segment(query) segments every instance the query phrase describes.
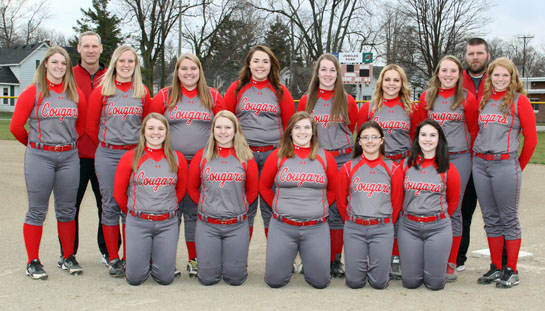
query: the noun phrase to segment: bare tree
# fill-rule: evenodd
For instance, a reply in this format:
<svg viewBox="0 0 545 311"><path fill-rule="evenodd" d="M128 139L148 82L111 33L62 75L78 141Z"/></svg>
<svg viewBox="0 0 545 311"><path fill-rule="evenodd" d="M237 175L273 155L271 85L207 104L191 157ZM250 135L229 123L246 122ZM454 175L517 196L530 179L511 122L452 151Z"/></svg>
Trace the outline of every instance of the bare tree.
<svg viewBox="0 0 545 311"><path fill-rule="evenodd" d="M37 40L36 36L40 31L40 26L43 20L47 19L50 15L47 8L46 0L39 0L35 1L29 0L0 0L0 47L9 47L15 44L27 44Z"/></svg>
<svg viewBox="0 0 545 311"><path fill-rule="evenodd" d="M519 36L517 36L508 41L497 38L489 41L489 48L493 58L504 56L512 60L519 70L521 75L523 71L522 68L525 67L525 73L527 77L544 76L545 74L545 51L539 52L535 47L531 45L531 41L527 42L526 50L524 50L523 39Z"/></svg>

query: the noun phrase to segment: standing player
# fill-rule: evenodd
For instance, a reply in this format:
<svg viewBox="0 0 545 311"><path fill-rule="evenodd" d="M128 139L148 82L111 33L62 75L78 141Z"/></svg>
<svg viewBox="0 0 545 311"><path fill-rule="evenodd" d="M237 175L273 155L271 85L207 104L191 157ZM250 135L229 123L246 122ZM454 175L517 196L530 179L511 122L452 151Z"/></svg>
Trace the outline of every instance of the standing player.
<svg viewBox="0 0 545 311"><path fill-rule="evenodd" d="M187 173L187 164L183 155L171 147L169 126L165 117L157 113L151 113L143 120L138 144L136 148L125 153L120 160L115 174L114 196L120 208L127 217L126 226L126 279L130 285L139 285L147 280L151 267L151 274L154 280L160 284L167 285L172 282L175 274L176 254L179 232L178 218L176 214L179 201L185 196Z"/></svg>
<svg viewBox="0 0 545 311"><path fill-rule="evenodd" d="M171 129L172 146L177 151L182 153L190 163L196 152L204 147L209 136L213 117L218 111L222 98L219 92L207 86L204 74L200 60L194 54L183 54L178 58L173 75L172 85L161 90L152 100L151 111L163 114L168 121ZM197 278L197 258L195 246L195 227L197 219L197 207L187 194L180 204L180 218L183 212L186 244L189 258L187 268L190 277Z"/></svg>
<svg viewBox="0 0 545 311"><path fill-rule="evenodd" d="M225 110L220 112L214 117L208 142L205 148L198 151L191 164L189 172L188 193L198 206L199 219L196 230L196 243L198 259L198 280L205 285L211 285L220 281L222 277L227 284L234 285L241 285L247 278L247 262L249 243L249 228L247 218L248 206L257 198L258 186L258 169L235 115Z"/></svg>
<svg viewBox="0 0 545 311"><path fill-rule="evenodd" d="M473 38L467 41L465 58L466 70L463 71L463 87L476 98L476 102L480 104L480 99L484 92L484 82L486 78L486 70L491 56L489 51L487 42L480 38ZM465 271L465 265L466 257L470 242L470 228L474 211L475 211L477 203L477 196L473 180L472 174L470 174L461 205L462 219L462 236L457 258L457 271ZM506 262L506 255L504 252L502 261Z"/></svg>
<svg viewBox="0 0 545 311"><path fill-rule="evenodd" d="M450 165L448 149L446 138L439 124L435 120L425 119L416 129L416 134L413 140L409 158L402 164L404 175L404 197L402 213L400 217L398 234L400 257L403 274L402 282L404 287L411 289L417 288L423 284L428 288L434 290L444 289L447 263L452 242L452 229L450 217L457 208L460 194L460 182L459 175L454 165Z"/></svg>
<svg viewBox="0 0 545 311"><path fill-rule="evenodd" d="M399 66L395 64L391 64L384 67L379 76L372 100L370 103L363 104L358 115L358 124L360 125L370 120L377 122L384 131L385 157L399 163L408 156L415 127L418 123L418 119L414 112L413 104L410 98L411 93L406 75L403 69ZM401 274L399 259L399 252L397 244L397 239L395 237L392 254L391 275L393 279L401 279ZM395 236L397 237L397 225L395 226Z"/></svg>
<svg viewBox="0 0 545 311"><path fill-rule="evenodd" d="M73 76L70 59L66 51L60 47L50 47L36 71L33 83L22 92L18 99L10 126L10 131L18 141L27 146L25 154L24 169L29 205L23 228L24 237L28 258L25 274L34 279L47 279L47 275L39 258L39 248L45 219L47 214L50 195L54 192L58 233L63 251L63 261L60 266L71 274L78 274L83 272L74 255L75 223L77 185L79 181L79 167L76 143L79 134L83 133L84 117L86 103L84 94L77 88ZM24 128L28 120L29 132Z"/></svg>
<svg viewBox="0 0 545 311"><path fill-rule="evenodd" d="M336 57L331 54L323 54L316 62L314 73L307 92L301 99L298 106L298 111L305 111L311 114L316 121L320 147L330 152L334 157L339 168L350 159L353 147L353 134L357 121L357 108L354 98L346 93L342 82L340 66ZM340 216L335 203L330 206L328 222L330 227L331 247L331 263L330 272L333 277L344 277L344 271L340 260L343 247L343 222Z"/></svg>
<svg viewBox="0 0 545 311"><path fill-rule="evenodd" d="M297 112L291 117L281 142L280 148L272 152L265 162L260 180L259 190L262 196L272 208L273 215L267 244L265 282L271 287L275 288L284 286L290 281L292 274L292 266L298 250L304 266L304 279L312 286L319 289L327 287L330 281L329 261L330 247L329 227L327 221L330 202L335 202L335 180L337 169L335 160L330 153L318 147L316 123L308 112Z"/></svg>
<svg viewBox="0 0 545 311"><path fill-rule="evenodd" d="M489 271L477 280L479 284L488 284L495 280L497 288L510 288L519 283L518 271L516 266L521 243L521 228L518 215L518 209L521 185L521 173L529 161L535 149L537 138L535 114L521 82L518 71L512 61L503 57L493 61L488 68L484 94L480 106L479 121L479 132L474 144L473 176L482 213L490 251L491 262ZM506 247L507 257L506 267L500 270L502 264L501 257L504 242ZM524 143L520 154L517 158L519 146L519 137L521 130L524 137Z"/></svg>
<svg viewBox="0 0 545 311"><path fill-rule="evenodd" d="M441 126L448 142L449 160L456 168L460 176L461 187L459 204L461 204L467 183L471 173L472 163L471 149L478 130L477 120L478 112L477 102L472 94L462 88L462 64L454 55L448 55L443 57L436 68L432 77L429 82L429 88L420 97L418 112L422 114L422 119L429 118L438 122ZM447 281L456 281L456 260L462 234L462 219L461 210L459 206L451 217L453 234L452 248L449 257L447 269Z"/></svg>
<svg viewBox="0 0 545 311"><path fill-rule="evenodd" d="M367 279L372 287L380 289L386 288L389 283L390 260L394 237L394 224L398 218L403 198L402 181L402 171L395 162L384 158L384 135L381 127L375 121L368 121L361 126L356 137L353 159L343 165L338 175L337 200L340 215L345 222L344 237L345 244L346 284L352 288L360 288L365 286Z"/></svg>
<svg viewBox="0 0 545 311"><path fill-rule="evenodd" d="M95 156L95 167L101 192L103 209L102 218L103 231L109 256L109 275L116 277L120 277L124 275L123 263L120 259L118 250L119 230L119 218L121 217L124 232L125 215L123 215L113 196L113 187L116 167L123 154L137 146L142 120L149 110L150 98L148 90L142 83L139 60L135 50L130 45L124 45L117 48L114 52L107 71L99 86L92 93L89 100L88 115L86 127L87 133L98 146Z"/></svg>
<svg viewBox="0 0 545 311"><path fill-rule="evenodd" d="M267 158L278 145L288 122L295 110L293 99L287 88L280 81L280 66L277 59L269 48L261 45L256 45L248 52L238 76L238 80L232 83L226 92L223 103L224 108L234 113L238 118L260 172ZM271 213L271 209L264 200L260 199L259 204L262 217L264 222L265 234L267 236ZM257 210L258 201L256 200L250 207L248 213L251 237L253 230L253 223Z"/></svg>
<svg viewBox="0 0 545 311"><path fill-rule="evenodd" d="M102 214L102 206L99 186L94 167L94 157L97 146L86 132L78 137L78 149L80 165L80 179L76 202L76 214L75 218L76 230L74 249L74 254L76 254L78 249L79 235L79 212L81 203L90 180L97 204L99 221L97 233L97 241L99 249L102 255L102 262L108 266L108 254L103 234L101 222ZM92 91L99 83L106 70L104 66L99 60L102 50L101 38L96 32L88 31L80 35L77 47L78 52L81 58L79 64L73 67L74 76L77 86L83 93L87 102ZM59 260L58 265L62 265L62 255ZM61 246L61 255L62 253L62 244Z"/></svg>

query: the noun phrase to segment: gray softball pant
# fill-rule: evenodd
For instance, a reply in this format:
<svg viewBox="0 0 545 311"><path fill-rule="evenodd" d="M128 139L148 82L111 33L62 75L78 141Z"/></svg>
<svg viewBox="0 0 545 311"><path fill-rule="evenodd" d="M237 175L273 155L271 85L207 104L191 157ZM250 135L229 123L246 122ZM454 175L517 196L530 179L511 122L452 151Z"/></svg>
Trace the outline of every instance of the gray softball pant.
<svg viewBox="0 0 545 311"><path fill-rule="evenodd" d="M270 287L275 288L281 287L287 284L291 280L293 263L298 251L300 255L304 268L304 276L307 283L316 288L322 289L328 286L330 281L330 239L329 226L327 222L310 226L294 226L272 219L270 225L266 253L266 264L265 281Z"/></svg>
<svg viewBox="0 0 545 311"><path fill-rule="evenodd" d="M403 276L402 281L403 286L410 289L418 288L422 283L428 288L432 290L439 290L443 289L445 285L446 269L452 243L452 230L451 221L447 214L445 218L432 222L423 223L410 220L405 216L400 215L399 222L398 242L400 255L400 262Z"/></svg>
<svg viewBox="0 0 545 311"><path fill-rule="evenodd" d="M198 207L193 201L187 193L179 203L178 214L180 223L183 214L184 228L184 235L187 242L195 242L195 230L197 219L198 211ZM188 161L188 172L189 170L189 166L191 161Z"/></svg>
<svg viewBox="0 0 545 311"><path fill-rule="evenodd" d="M178 221L177 217L173 217L167 220L161 221L151 221L129 215L126 222L126 260L125 275L129 284L134 285L138 285L146 281L149 275L150 265L151 259L151 275L156 282L163 285L167 285L173 282L176 263L176 255L179 230Z"/></svg>
<svg viewBox="0 0 545 311"><path fill-rule="evenodd" d="M521 228L518 213L521 183L521 168L518 159L515 155L510 155L510 158L506 160L490 161L475 157L473 160L473 177L476 191L484 222L484 228L488 237L494 237L505 236L505 240L515 240L521 238Z"/></svg>
<svg viewBox="0 0 545 311"><path fill-rule="evenodd" d="M74 220L76 209L75 205L76 201L80 175L79 170L79 159L77 149L61 152L55 152L27 147L25 152L24 167L24 172L29 203L29 207L25 219L26 224L37 226L42 226L48 211L49 200L52 190L54 195L54 203L56 218L58 222L69 222Z"/></svg>
<svg viewBox="0 0 545 311"><path fill-rule="evenodd" d="M95 169L102 198L103 211L102 214L102 224L109 226L114 226L119 225L119 217L124 224L126 216L122 213L113 196L113 190L116 168L120 159L127 150L118 150L106 148L99 145L95 154Z"/></svg>
<svg viewBox="0 0 545 311"><path fill-rule="evenodd" d="M334 202L334 203L330 205L329 212L328 222L331 230L341 230L344 228L344 224L340 215L337 208L336 202ZM338 171L342 166L345 163L351 159L351 154L345 154L334 158L336 159L337 166Z"/></svg>
<svg viewBox="0 0 545 311"><path fill-rule="evenodd" d="M198 219L196 227L195 243L198 261L198 278L201 284L206 285L212 285L218 283L222 277L227 284L234 285L241 285L247 279L247 263L249 244L249 226L247 220L228 225L212 224Z"/></svg>
<svg viewBox="0 0 545 311"><path fill-rule="evenodd" d="M264 223L264 227L268 228L271 220L272 214L272 210L261 196L262 195L258 195L258 197L249 207L247 213L248 218L249 226L253 226L255 217L257 213L257 207L259 202L260 211ZM254 158L258 167L259 175L260 175L263 167L267 158L272 152L273 150L263 152L253 152Z"/></svg>
<svg viewBox="0 0 545 311"><path fill-rule="evenodd" d="M394 235L394 227L392 223L372 225L367 226L354 223L354 222L347 220L344 227L344 244L346 285L351 288L361 288L365 286L367 279L372 287L378 289L383 289L389 286L389 274Z"/></svg>
<svg viewBox="0 0 545 311"><path fill-rule="evenodd" d="M458 237L462 236L463 227L462 218L461 207L466 187L470 177L472 170L472 155L468 152L466 153L452 153L449 155L450 161L456 168L459 174L460 178L460 194L459 203L455 211L451 217L452 228L454 237Z"/></svg>

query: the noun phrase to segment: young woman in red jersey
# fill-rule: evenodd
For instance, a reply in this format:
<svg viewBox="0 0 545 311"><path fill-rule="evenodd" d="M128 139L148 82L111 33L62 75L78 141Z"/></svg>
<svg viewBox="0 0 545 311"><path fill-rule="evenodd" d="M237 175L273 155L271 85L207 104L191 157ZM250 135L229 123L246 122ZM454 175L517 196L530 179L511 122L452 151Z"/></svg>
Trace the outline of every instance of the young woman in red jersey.
<svg viewBox="0 0 545 311"><path fill-rule="evenodd" d="M98 146L95 156L95 167L102 197L103 211L102 223L105 240L109 256L109 274L113 277L120 277L124 275L123 263L120 259L118 250L119 242L119 220L121 216L122 225L122 232L124 232L125 216L121 211L113 196L113 187L116 167L123 154L137 146L143 118L148 114L151 100L149 92L142 82L139 59L135 49L128 45L119 46L114 52L107 71L99 86L90 94L86 130L89 135Z"/></svg>
<svg viewBox="0 0 545 311"><path fill-rule="evenodd" d="M125 275L129 284L138 285L146 281L150 273L154 280L163 285L171 284L175 275L176 254L179 232L178 218L176 214L180 200L184 197L186 191L187 171L187 164L183 155L171 147L169 126L165 117L157 113L151 113L143 120L137 147L125 153L119 161L116 171L114 189L114 196L121 210L126 216L126 268Z"/></svg>
<svg viewBox="0 0 545 311"><path fill-rule="evenodd" d="M485 90L480 104L478 121L479 131L473 147L473 177L482 213L489 245L491 261L490 270L477 280L479 284L488 284L495 281L498 288L511 288L519 283L517 264L521 241L521 228L518 215L521 184L521 174L534 152L537 142L537 138L535 114L521 82L518 71L512 61L503 57L495 60L488 67L485 83ZM501 270L502 264L502 254L504 242L506 247L507 257L507 266ZM519 140L521 130L524 137L524 141L520 155L516 155L519 149Z"/></svg>
<svg viewBox="0 0 545 311"><path fill-rule="evenodd" d="M375 121L368 121L360 127L354 142L355 148L352 160L344 164L341 168L338 175L337 200L340 215L345 222L344 239L345 260L346 264L346 285L352 288L363 288L368 280L372 287L380 289L386 288L389 283L390 260L394 236L394 224L398 218L403 198L402 181L402 172L398 165L391 160L384 158L384 135L381 127Z"/></svg>
<svg viewBox="0 0 545 311"><path fill-rule="evenodd" d="M371 102L363 104L358 114L358 124L362 124L370 120L377 122L384 131L385 155L388 159L392 160L398 163L403 159L408 157L414 130L419 121L415 112L415 108L410 97L411 93L406 75L403 69L399 66L395 64L385 65L381 72ZM401 274L399 260L399 253L397 245L397 239L394 239L394 244L392 256L391 275L392 279L401 279Z"/></svg>
<svg viewBox="0 0 545 311"><path fill-rule="evenodd" d="M249 228L247 218L249 204L256 200L258 189L258 169L235 115L229 111L224 110L217 113L212 123L212 132L205 147L197 152L190 166L189 175L188 193L198 207L198 218L196 230L196 247L198 258L198 280L205 285L212 285L222 280L231 285L241 285L247 278L247 262L249 243Z"/></svg>
<svg viewBox="0 0 545 311"><path fill-rule="evenodd" d="M80 274L82 270L73 254L76 227L75 222L77 188L79 183L79 162L76 141L84 131L84 125L85 97L77 87L73 76L70 58L62 47L50 47L46 52L44 58L38 67L32 84L25 89L18 98L10 125L10 131L18 141L27 146L24 163L24 169L28 195L29 205L23 228L24 237L28 258L25 274L34 279L48 279L39 257L39 248L50 196L53 190L55 200L55 212L57 220L58 235L63 249L63 260L58 263L59 268L66 270L71 274ZM24 126L28 120L29 127L28 133Z"/></svg>
<svg viewBox="0 0 545 311"><path fill-rule="evenodd" d="M232 83L225 94L222 106L236 115L239 120L242 129L252 151L260 172L266 159L279 144L287 124L295 109L292 97L288 90L280 81L280 65L273 52L267 46L257 45L248 52L238 76L238 80ZM265 235L267 235L271 214L270 206L260 197L259 204L265 228ZM253 223L257 210L258 200L250 206L248 213L251 237L253 230Z"/></svg>
<svg viewBox="0 0 545 311"><path fill-rule="evenodd" d="M357 121L357 108L354 98L345 91L341 76L341 70L337 58L331 54L324 54L317 59L312 79L307 92L301 99L297 111L305 111L312 115L316 121L320 147L326 149L334 156L339 168L351 158L354 146L353 141L353 134ZM340 259L343 247L343 223L335 203L330 208L330 213L328 221L330 227L331 245L331 277L344 277L344 270Z"/></svg>
<svg viewBox="0 0 545 311"><path fill-rule="evenodd" d="M460 175L461 183L459 206L451 217L453 233L453 242L447 268L447 281L453 281L457 279L456 270L456 261L462 235L462 221L461 206L466 186L470 177L472 164L471 148L478 130L477 122L478 108L475 97L463 88L463 69L460 60L452 55L447 55L439 62L429 83L429 88L421 95L417 112L422 119L430 118L438 122L441 126L448 142L449 160L456 168Z"/></svg>
<svg viewBox="0 0 545 311"><path fill-rule="evenodd" d="M203 148L210 135L212 120L220 108L222 98L219 92L212 88L208 87L200 60L195 55L187 53L180 56L177 61L173 75L172 85L161 90L152 100L151 111L163 114L169 122L173 148L177 151L182 152L190 164L197 151ZM183 213L184 223L184 233L188 255L187 269L190 277L197 278L198 269L195 245L195 227L197 220L197 207L188 194L180 203L180 218Z"/></svg>

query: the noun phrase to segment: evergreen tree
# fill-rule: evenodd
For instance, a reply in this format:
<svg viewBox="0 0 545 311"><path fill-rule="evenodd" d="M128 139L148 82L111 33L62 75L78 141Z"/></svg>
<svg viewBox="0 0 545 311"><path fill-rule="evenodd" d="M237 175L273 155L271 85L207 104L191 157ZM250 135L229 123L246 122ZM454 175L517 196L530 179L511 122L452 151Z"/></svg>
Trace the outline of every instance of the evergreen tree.
<svg viewBox="0 0 545 311"><path fill-rule="evenodd" d="M279 61L281 69L289 66L290 62L290 33L289 24L285 23L281 20L280 16L277 16L275 22L270 25L270 29L266 34L265 43L273 52Z"/></svg>
<svg viewBox="0 0 545 311"><path fill-rule="evenodd" d="M116 15L109 12L107 7L110 0L92 0L92 7L86 10L80 9L83 15L81 19L77 21L77 26L73 27L73 29L77 34L74 39L70 41L70 44L75 47L78 42L79 34L86 31L94 31L100 35L103 47L103 52L99 60L107 66L109 63L112 53L119 45L123 43L123 39L119 25L121 21Z"/></svg>

